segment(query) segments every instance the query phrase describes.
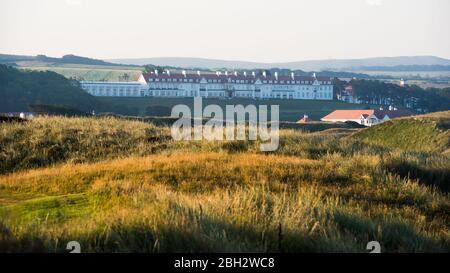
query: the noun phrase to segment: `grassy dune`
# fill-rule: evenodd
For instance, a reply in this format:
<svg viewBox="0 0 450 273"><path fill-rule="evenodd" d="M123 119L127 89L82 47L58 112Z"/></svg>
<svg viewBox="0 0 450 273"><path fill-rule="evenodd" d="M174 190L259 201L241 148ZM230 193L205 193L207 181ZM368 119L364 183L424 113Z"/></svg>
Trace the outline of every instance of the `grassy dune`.
<svg viewBox="0 0 450 273"><path fill-rule="evenodd" d="M368 143L381 145L391 148L398 148L403 150L418 151L426 151L449 152L450 144L450 116L449 112L438 112L433 114L418 116L411 118L407 118L395 119L362 131L357 134L356 137Z"/></svg>
<svg viewBox="0 0 450 273"><path fill-rule="evenodd" d="M367 133L374 130L365 129L356 133L350 130L329 130L313 133L290 130L281 130L280 148L271 154L261 153L256 142L175 142L170 139L168 128L141 122L107 118L57 118L43 117L24 124L0 124L1 162L10 162L2 165L0 179L0 251L23 251L64 252L67 241L78 240L84 252L336 252L364 252L368 241L379 240L383 252L450 252L450 200L448 195L449 155L444 153L448 146L435 149L410 150L401 145L395 148L393 143L369 142ZM439 121L449 116L448 112L433 117ZM63 153L49 153L50 146ZM439 127L438 135L446 130ZM29 160L34 156L42 160Z"/></svg>

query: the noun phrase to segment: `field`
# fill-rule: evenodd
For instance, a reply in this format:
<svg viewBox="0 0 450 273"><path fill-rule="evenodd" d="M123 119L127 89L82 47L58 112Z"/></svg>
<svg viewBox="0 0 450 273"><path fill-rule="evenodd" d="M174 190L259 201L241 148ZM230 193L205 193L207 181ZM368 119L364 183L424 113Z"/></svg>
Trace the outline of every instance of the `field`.
<svg viewBox="0 0 450 273"><path fill-rule="evenodd" d="M369 105L353 104L337 101L312 100L310 101L300 100L285 100L279 99L261 100L257 100L242 98L223 99L203 98L203 105L216 104L220 106L224 109L224 106L228 104L233 105L241 104L245 106L251 104L256 106L261 105L279 105L280 116L280 120L283 121L295 122L302 118L304 114L307 114L312 120L319 121L320 119L336 109L363 109ZM167 98L147 97L143 98L109 97L98 97L99 101L103 102L113 108L116 106L125 106L133 108L136 108L141 116L145 116L145 108L153 106L163 106L172 109L172 107L178 104L185 104L192 108L193 102L193 98Z"/></svg>
<svg viewBox="0 0 450 273"><path fill-rule="evenodd" d="M143 68L137 67L115 66L82 65L72 64L49 65L44 63L41 64L33 62L31 63L23 62L19 64L21 69L35 70L42 71L52 71L62 75L68 78L73 78L85 80L90 81L136 81ZM121 77L125 74L129 74L128 80Z"/></svg>
<svg viewBox="0 0 450 273"><path fill-rule="evenodd" d="M449 132L450 112L443 112L411 119L400 119L362 130L344 130L330 129L314 133L285 129L280 132L280 148L268 154L259 151L259 141L172 141L169 128L145 122L106 117L90 118L40 117L28 122L0 124L0 252L65 252L66 242L75 240L81 243L82 252L365 252L367 241L379 240L383 252L450 252L450 186L450 137ZM412 131L419 132L420 146L414 139Z"/></svg>

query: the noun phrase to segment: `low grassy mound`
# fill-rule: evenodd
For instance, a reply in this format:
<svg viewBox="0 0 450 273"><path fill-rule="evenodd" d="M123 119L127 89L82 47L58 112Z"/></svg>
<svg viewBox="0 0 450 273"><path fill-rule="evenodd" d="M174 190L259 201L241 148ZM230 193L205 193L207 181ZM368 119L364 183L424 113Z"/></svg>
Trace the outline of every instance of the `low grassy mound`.
<svg viewBox="0 0 450 273"><path fill-rule="evenodd" d="M0 251L19 251L65 252L67 241L80 241L83 252L293 252L303 251L322 252L363 252L368 241L380 241L383 252L450 252L449 200L450 156L441 152L444 148L433 150L425 145L413 150L370 141L361 137L376 126L360 132L338 129L309 133L292 129L280 130L279 150L269 153L260 152L258 141L172 141L167 125L156 126L152 123L108 117L92 118L39 117L26 123L0 123ZM434 126L427 134L442 134L444 112L423 120L419 117L413 121Z"/></svg>
<svg viewBox="0 0 450 273"><path fill-rule="evenodd" d="M406 151L439 152L443 152L448 153L450 146L450 133L449 129L450 119L450 111L445 112L441 112L428 115L424 115L411 118L406 118L396 119L362 130L354 135L353 138L360 140L366 143L384 146L389 148L400 149Z"/></svg>
<svg viewBox="0 0 450 273"><path fill-rule="evenodd" d="M28 122L20 123L0 123L0 173L4 173L17 170L46 166L62 162L91 162L97 160L135 155L151 154L160 147L161 142L167 139L169 132L166 128L156 127L151 124L137 121L129 121L113 118L76 118L54 117L38 117Z"/></svg>

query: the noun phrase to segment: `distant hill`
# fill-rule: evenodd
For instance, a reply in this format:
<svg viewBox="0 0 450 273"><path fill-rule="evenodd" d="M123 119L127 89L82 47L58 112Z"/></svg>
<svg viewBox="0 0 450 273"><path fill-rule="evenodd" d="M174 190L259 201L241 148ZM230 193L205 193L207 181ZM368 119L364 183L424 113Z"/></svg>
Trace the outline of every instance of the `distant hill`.
<svg viewBox="0 0 450 273"><path fill-rule="evenodd" d="M0 63L19 66L46 65L54 66L67 64L84 65L127 67L150 65L172 68L213 69L234 69L238 70L249 69L271 69L275 68L308 71L347 72L372 71L446 71L450 70L450 60L433 56L412 56L390 57L382 57L359 59L332 59L301 61L291 62L269 63L242 61L236 61L215 59L199 58L175 57L142 58L128 59L119 59L101 60L68 54L60 58L49 57L44 55L33 56L0 54Z"/></svg>
<svg viewBox="0 0 450 273"><path fill-rule="evenodd" d="M95 59L73 55L71 54L65 55L61 58L47 57L49 56L41 55L34 56L16 55L0 54L0 63L7 64L14 64L20 62L36 62L48 64L70 64L91 65L114 66L120 66L119 64L106 62L102 60Z"/></svg>
<svg viewBox="0 0 450 273"><path fill-rule="evenodd" d="M394 72L405 71L409 72L418 71L450 71L450 65L398 65L394 66L363 66L349 69L349 70L366 71L387 71Z"/></svg>
<svg viewBox="0 0 450 273"><path fill-rule="evenodd" d="M101 103L94 97L88 94L78 87L77 84L54 72L44 71L26 71L20 70L4 65L0 65L0 112L10 112L29 111L31 105L37 104L54 105L75 108L79 110L88 112L101 108Z"/></svg>
<svg viewBox="0 0 450 273"><path fill-rule="evenodd" d="M359 131L352 136L353 140L364 142L364 146L377 147L381 152L383 149L394 150L399 154L397 155L382 152L382 159L384 168L390 172L405 178L418 180L420 183L438 188L444 192L450 192L450 176L448 156L450 155L450 111L437 112L424 115L405 118L394 119ZM427 164L430 160L430 153L438 160L433 165ZM414 154L420 155L414 159Z"/></svg>
<svg viewBox="0 0 450 273"><path fill-rule="evenodd" d="M185 68L196 67L213 69L217 68L240 69L254 69L258 68L265 69L275 68L300 69L307 71L336 70L353 70L361 67L382 66L398 66L421 65L450 65L450 60L433 56L402 56L400 57L383 57L359 59L332 59L304 61L277 63L265 63L241 61L234 61L214 59L177 57L147 58L125 59L112 59L107 61L118 64L137 65L143 65L150 64L162 66L187 67Z"/></svg>

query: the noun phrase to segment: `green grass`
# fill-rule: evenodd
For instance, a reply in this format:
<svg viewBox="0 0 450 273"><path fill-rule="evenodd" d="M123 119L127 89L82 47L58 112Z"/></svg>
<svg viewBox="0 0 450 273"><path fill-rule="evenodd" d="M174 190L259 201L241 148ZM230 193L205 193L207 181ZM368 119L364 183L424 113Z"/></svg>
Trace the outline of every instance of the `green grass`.
<svg viewBox="0 0 450 273"><path fill-rule="evenodd" d="M379 240L383 252L450 252L450 201L449 197L450 157L443 151L447 148L429 149L435 138L424 138L420 146L413 150L399 142L370 142L366 137L375 130L376 139L381 139L376 127L360 130L332 130L310 133L284 128L280 133L280 149L270 153L260 153L259 142L247 141L189 141L176 142L171 140L168 127L116 118L78 118L40 117L24 124L6 123L0 125L0 154L3 162L0 180L0 252L65 252L66 243L75 240L81 243L82 252L364 252L368 241ZM416 117L423 127L413 123L414 128L430 135L445 131L447 113ZM392 123L390 130L401 134L406 130L402 119L398 128ZM433 130L426 129L430 124L434 124Z"/></svg>
<svg viewBox="0 0 450 273"><path fill-rule="evenodd" d="M37 222L39 223L43 221L47 223L58 223L66 221L71 218L86 216L95 209L95 197L82 192L81 194L72 194L57 196L38 197L7 206L1 208L0 215L1 213L3 218L9 217L8 218L16 219L18 225L19 224Z"/></svg>
<svg viewBox="0 0 450 273"><path fill-rule="evenodd" d="M219 105L224 109L224 105L234 105L241 104L245 106L250 104L259 105L279 105L280 115L280 120L295 122L302 118L305 113L312 119L316 121L337 109L359 109L369 107L368 105L362 105L346 103L338 101L327 101L313 100L309 101L303 100L284 100L280 99L260 100L256 100L243 98L221 99L207 98L209 99L203 99L203 107L209 104L215 104ZM170 109L177 104L185 104L192 108L193 102L193 98L159 98L155 97L137 98L98 97L99 101L106 103L112 107L122 105L138 109L140 115L145 116L145 109L150 106L164 106Z"/></svg>
<svg viewBox="0 0 450 273"><path fill-rule="evenodd" d="M136 81L142 70L142 69L138 67L106 66L82 65L64 65L42 66L36 66L21 66L22 69L34 70L43 71L52 71L62 75L68 78L74 78L81 79L89 81L124 81L120 78L124 73L129 74L129 81Z"/></svg>
<svg viewBox="0 0 450 273"><path fill-rule="evenodd" d="M450 121L450 111L438 113L439 119L437 120L431 115L419 116L412 119L411 118L395 119L361 131L355 135L355 138L371 144L380 145L391 148L396 148L409 151L443 152L450 148L450 134L447 128Z"/></svg>

